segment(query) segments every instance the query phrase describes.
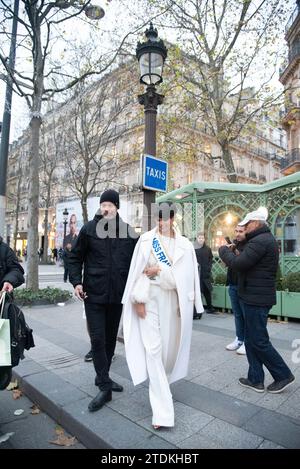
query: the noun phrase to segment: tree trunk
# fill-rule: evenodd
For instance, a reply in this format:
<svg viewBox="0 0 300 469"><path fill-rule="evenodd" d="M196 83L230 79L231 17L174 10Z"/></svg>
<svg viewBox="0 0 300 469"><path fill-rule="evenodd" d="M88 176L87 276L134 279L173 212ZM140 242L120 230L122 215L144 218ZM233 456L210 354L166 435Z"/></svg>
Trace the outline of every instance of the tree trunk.
<svg viewBox="0 0 300 469"><path fill-rule="evenodd" d="M234 183L238 182L237 176L231 154L228 142L220 142L220 147L221 145L223 159L225 166L227 177L229 181Z"/></svg>
<svg viewBox="0 0 300 469"><path fill-rule="evenodd" d="M30 124L31 130L31 150L29 160L29 194L28 207L28 233L27 268L26 287L34 291L37 291L39 287L38 278L38 231L39 209L39 140L41 121L40 117L32 117Z"/></svg>
<svg viewBox="0 0 300 469"><path fill-rule="evenodd" d="M16 206L15 221L14 240L13 247L15 254L16 252L17 236L19 228L19 223L18 218L19 220L20 201L21 183L21 175L18 180L16 199Z"/></svg>
<svg viewBox="0 0 300 469"><path fill-rule="evenodd" d="M88 222L88 218L87 203L87 197L84 196L81 200L82 213L83 217L83 222L84 224Z"/></svg>

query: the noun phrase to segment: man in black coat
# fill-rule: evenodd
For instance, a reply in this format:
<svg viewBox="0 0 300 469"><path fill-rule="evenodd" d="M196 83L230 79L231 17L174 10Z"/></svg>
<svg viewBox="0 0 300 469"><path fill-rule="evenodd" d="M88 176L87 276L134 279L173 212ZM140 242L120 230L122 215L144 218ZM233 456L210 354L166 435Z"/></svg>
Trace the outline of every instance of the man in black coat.
<svg viewBox="0 0 300 469"><path fill-rule="evenodd" d="M87 223L82 227L75 245L68 257L69 278L75 289L75 295L85 302L85 311L91 340L93 361L97 376L95 382L101 390L90 403L88 407L91 412L98 410L107 402L111 400L112 391L122 392L123 388L118 384L113 382L108 375L115 348L117 335L122 309L121 301L125 287L131 260L137 239L137 235L133 229L119 217L119 194L115 191L110 189L102 193L100 200L100 208L93 220ZM84 266L84 273L82 281L82 270Z"/></svg>
<svg viewBox="0 0 300 469"><path fill-rule="evenodd" d="M0 290L3 291L12 292L14 288L19 286L24 283L24 271L12 249L5 243L0 236Z"/></svg>
<svg viewBox="0 0 300 469"><path fill-rule="evenodd" d="M275 381L267 387L268 392L275 393L281 392L296 379L282 358L272 345L269 339L267 328L267 322L269 310L276 302L276 291L275 282L279 256L277 243L266 224L267 215L266 210L262 208L248 214L238 225L246 227L246 238L247 242L243 250L239 255L235 255L228 246L222 246L219 250L220 256L227 266L238 272L238 294L244 315L245 325L245 345L247 357L249 364L248 378L240 378L239 383L243 386L250 388L257 392L264 392L264 364Z"/></svg>
<svg viewBox="0 0 300 469"><path fill-rule="evenodd" d="M211 249L205 244L205 236L203 232L198 233L196 242L194 244L195 251L199 268L200 286L201 293L204 295L206 301L206 305L205 312L211 314L217 314L212 305L212 294L211 296L212 288L212 276L211 274L213 257ZM196 318L194 313L194 319Z"/></svg>

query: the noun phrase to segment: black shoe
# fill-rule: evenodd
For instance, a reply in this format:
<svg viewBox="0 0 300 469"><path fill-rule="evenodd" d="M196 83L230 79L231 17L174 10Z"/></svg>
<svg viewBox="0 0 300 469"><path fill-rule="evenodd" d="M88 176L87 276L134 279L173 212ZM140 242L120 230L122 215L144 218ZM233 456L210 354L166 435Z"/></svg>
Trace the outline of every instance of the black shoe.
<svg viewBox="0 0 300 469"><path fill-rule="evenodd" d="M88 406L88 410L91 412L94 412L98 410L103 407L104 404L112 400L112 394L111 390L107 391L102 391L100 390L96 397L90 402Z"/></svg>
<svg viewBox="0 0 300 469"><path fill-rule="evenodd" d="M199 319L199 321L202 317L202 313L197 313L193 315L193 318L194 320Z"/></svg>
<svg viewBox="0 0 300 469"><path fill-rule="evenodd" d="M4 390L9 384L11 380L12 374L12 367L8 366L9 367L0 367L0 390Z"/></svg>
<svg viewBox="0 0 300 469"><path fill-rule="evenodd" d="M210 309L207 309L204 311L208 314L218 314L218 312L212 308L208 308Z"/></svg>
<svg viewBox="0 0 300 469"><path fill-rule="evenodd" d="M271 393L279 393L283 391L285 389L292 383L295 381L295 376L291 374L292 375L288 378L280 381L275 381L267 387L267 391Z"/></svg>
<svg viewBox="0 0 300 469"><path fill-rule="evenodd" d="M123 386L113 381L112 382L112 386L111 390L114 392L123 392ZM99 382L98 376L96 376L95 379L95 385L98 386L99 386L100 383Z"/></svg>
<svg viewBox="0 0 300 469"><path fill-rule="evenodd" d="M115 392L123 392L123 388L124 390L123 386L113 381L112 382L112 391Z"/></svg>
<svg viewBox="0 0 300 469"><path fill-rule="evenodd" d="M85 362L89 362L93 360L92 351L91 349L85 356L84 359Z"/></svg>
<svg viewBox="0 0 300 469"><path fill-rule="evenodd" d="M258 383L254 384L246 378L239 378L239 383L240 385L251 389L255 391L260 393L264 392L265 388L263 383Z"/></svg>

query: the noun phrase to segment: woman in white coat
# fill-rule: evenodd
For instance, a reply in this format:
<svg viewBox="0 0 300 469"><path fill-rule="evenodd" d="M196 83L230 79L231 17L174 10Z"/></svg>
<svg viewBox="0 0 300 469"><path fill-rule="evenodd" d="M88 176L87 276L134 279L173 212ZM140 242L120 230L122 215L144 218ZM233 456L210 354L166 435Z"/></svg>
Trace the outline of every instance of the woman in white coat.
<svg viewBox="0 0 300 469"><path fill-rule="evenodd" d="M193 246L189 240L175 232L173 226L175 211L175 207L163 204L164 208L159 207L157 221L157 227L141 236L136 246L132 259L127 282L122 301L124 305L123 312L123 329L126 357L134 385L139 384L149 378L149 394L153 415L152 424L155 429L174 426L174 407L169 385L187 375L192 329L194 304L199 314L203 311L199 283L197 262Z"/></svg>

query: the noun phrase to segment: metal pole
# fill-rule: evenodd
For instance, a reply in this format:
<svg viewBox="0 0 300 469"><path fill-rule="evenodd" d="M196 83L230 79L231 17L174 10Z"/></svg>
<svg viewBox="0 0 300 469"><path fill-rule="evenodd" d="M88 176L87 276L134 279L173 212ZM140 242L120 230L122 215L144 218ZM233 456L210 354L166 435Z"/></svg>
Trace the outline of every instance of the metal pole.
<svg viewBox="0 0 300 469"><path fill-rule="evenodd" d="M157 109L158 105L162 104L164 96L157 93L154 85L149 85L147 88L146 93L138 96L139 103L144 105L145 123L145 134L144 153L149 155L156 156L156 125ZM147 209L143 211L143 220L142 224L143 232L151 230L151 207L154 202L155 204L155 191L143 189L143 206Z"/></svg>
<svg viewBox="0 0 300 469"><path fill-rule="evenodd" d="M64 246L66 236L66 232L67 222L66 220L62 223L64 223L64 233L63 244Z"/></svg>
<svg viewBox="0 0 300 469"><path fill-rule="evenodd" d="M11 118L12 86L13 82L12 77L14 73L15 62L16 42L19 4L19 0L14 0L14 10L12 28L12 33L10 46L9 63L9 68L10 72L7 77L7 82L2 127L2 134L0 152L0 235L4 236L6 201L7 165L8 157L9 139Z"/></svg>

